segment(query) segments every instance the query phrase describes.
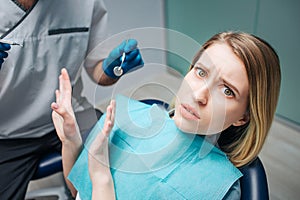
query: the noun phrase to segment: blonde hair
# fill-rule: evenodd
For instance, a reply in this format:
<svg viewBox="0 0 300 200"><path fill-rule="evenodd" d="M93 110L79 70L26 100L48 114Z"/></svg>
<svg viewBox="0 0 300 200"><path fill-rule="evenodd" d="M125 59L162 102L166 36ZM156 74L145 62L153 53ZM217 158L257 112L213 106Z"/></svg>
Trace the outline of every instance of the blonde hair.
<svg viewBox="0 0 300 200"><path fill-rule="evenodd" d="M222 132L218 141L220 148L227 154L231 161L235 166L240 167L250 162L255 158L256 158L262 148L272 123L273 119L275 113L279 95L281 78L279 59L274 49L265 41L253 35L241 32L223 32L215 35L205 43L196 55L192 63L191 67L195 64L206 48L215 43L225 43L229 45L234 53L239 57L244 64L246 68L249 84L249 101L247 113L250 121L241 127L231 126Z"/></svg>

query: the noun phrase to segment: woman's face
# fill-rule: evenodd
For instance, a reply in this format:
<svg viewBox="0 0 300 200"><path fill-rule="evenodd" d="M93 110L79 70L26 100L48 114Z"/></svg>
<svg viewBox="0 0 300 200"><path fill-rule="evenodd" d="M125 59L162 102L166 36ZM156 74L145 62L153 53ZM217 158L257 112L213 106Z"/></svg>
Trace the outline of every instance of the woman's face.
<svg viewBox="0 0 300 200"><path fill-rule="evenodd" d="M185 77L177 94L175 108L174 120L178 128L184 132L205 135L209 135L218 133L232 125L237 126L245 124L248 118L246 111L248 103L249 87L246 69L243 63L233 52L227 44L221 43L215 43L207 48L191 70Z"/></svg>

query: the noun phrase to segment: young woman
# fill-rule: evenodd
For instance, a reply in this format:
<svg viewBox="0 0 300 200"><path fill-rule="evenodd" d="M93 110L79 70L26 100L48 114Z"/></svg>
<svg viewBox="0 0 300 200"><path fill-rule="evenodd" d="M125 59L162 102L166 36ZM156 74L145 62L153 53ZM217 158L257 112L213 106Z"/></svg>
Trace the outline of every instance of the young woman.
<svg viewBox="0 0 300 200"><path fill-rule="evenodd" d="M83 149L82 141L76 125L76 120L73 113L70 100L71 88L67 72L63 69L60 78L60 89L56 92L57 100L52 105L54 123L63 145L62 153L65 176L69 176L72 181L68 183L74 196L77 188L82 199L88 198L119 199L125 198L144 199L240 199L239 179L241 175L236 167L242 166L252 161L260 152L272 122L278 100L281 76L278 56L272 47L265 41L255 36L240 32L224 32L215 35L204 44L194 58L189 72L185 77L176 97L174 116L155 120L160 114L155 115L151 124L146 116L153 111L151 107L135 102L128 106L124 102L132 101L128 99L114 101L108 106L106 114L90 134L88 142ZM153 153L151 158L145 157L145 153L161 146L167 150L155 157ZM137 137L133 132L150 134L152 138L147 141L148 137ZM145 123L151 128L141 129L139 125ZM159 125L159 129L151 129L163 120L163 124ZM140 156L131 158L132 153ZM110 156L108 152L108 143L110 147ZM124 111L129 115L121 115ZM143 167L140 163L147 163ZM164 147L164 142L169 143ZM136 120L131 124L132 119ZM110 135L109 141L106 139ZM176 145L172 144L171 139Z"/></svg>

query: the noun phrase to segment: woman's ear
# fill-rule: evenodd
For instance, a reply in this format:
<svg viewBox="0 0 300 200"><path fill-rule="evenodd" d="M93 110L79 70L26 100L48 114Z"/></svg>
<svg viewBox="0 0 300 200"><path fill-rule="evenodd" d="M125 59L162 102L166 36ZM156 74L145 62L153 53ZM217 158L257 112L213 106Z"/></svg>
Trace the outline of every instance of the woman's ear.
<svg viewBox="0 0 300 200"><path fill-rule="evenodd" d="M245 124L249 121L250 117L249 118L249 113L247 110L246 112L239 120L232 124L234 126L241 126Z"/></svg>

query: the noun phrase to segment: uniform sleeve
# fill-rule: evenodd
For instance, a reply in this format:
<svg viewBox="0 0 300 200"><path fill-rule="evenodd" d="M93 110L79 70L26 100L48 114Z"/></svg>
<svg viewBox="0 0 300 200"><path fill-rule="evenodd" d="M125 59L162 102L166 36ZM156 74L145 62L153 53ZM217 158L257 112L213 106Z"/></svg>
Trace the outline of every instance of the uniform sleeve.
<svg viewBox="0 0 300 200"><path fill-rule="evenodd" d="M241 198L241 193L240 182L241 181L237 180L228 191L223 199L224 200L240 200Z"/></svg>
<svg viewBox="0 0 300 200"><path fill-rule="evenodd" d="M84 64L85 67L95 67L97 63L107 57L110 51L110 49L104 46L103 42L107 39L109 34L107 22L108 20L108 13L105 5L103 0L95 0L94 5L92 19L90 27L90 33L89 37L88 48L86 58Z"/></svg>

